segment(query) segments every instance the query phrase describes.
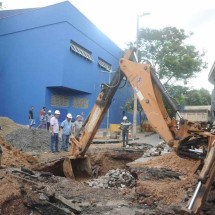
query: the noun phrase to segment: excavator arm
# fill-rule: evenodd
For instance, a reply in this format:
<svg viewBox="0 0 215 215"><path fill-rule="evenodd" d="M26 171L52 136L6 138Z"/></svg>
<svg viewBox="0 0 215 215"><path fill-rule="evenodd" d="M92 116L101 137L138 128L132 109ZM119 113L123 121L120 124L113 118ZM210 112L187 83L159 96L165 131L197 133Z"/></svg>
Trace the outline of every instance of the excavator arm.
<svg viewBox="0 0 215 215"><path fill-rule="evenodd" d="M135 59L135 49L131 48L120 61L120 67L115 74L110 84L110 85L105 84L98 96L94 106L89 116L85 122L84 131L78 141L73 137L71 138L72 146L69 156L64 160L63 168L64 174L68 177L74 178L76 169L87 172L90 176L91 168L89 159L85 154L91 143L99 127L101 122L111 103L112 99L120 84L125 75L137 95L137 97L150 123L157 132L168 145L174 148L177 154L197 159L201 159L204 163L204 164L199 176L199 181L195 191L187 206L182 211L183 214L198 214L204 201L205 201L211 185L215 177L215 135L202 129L200 124L188 121L183 119L180 114L177 107L157 77L153 68L148 64L140 64L132 61ZM172 108L180 118L179 125L175 118L170 118L164 104L163 99L165 99Z"/></svg>
<svg viewBox="0 0 215 215"><path fill-rule="evenodd" d="M207 197L211 185L215 178L215 135L202 129L200 124L186 121L181 116L176 106L169 96L165 92L165 90L160 82L157 78L153 69L149 64L139 64L129 61L126 59L120 59L120 69L124 72L136 93L139 101L151 125L169 146L173 147L178 155L184 155L193 158L203 160L203 167L200 172L198 184L192 197L189 201L188 205L181 210L181 214L199 214L202 206ZM175 112L179 115L180 121L179 128L176 124L175 119L170 119L163 102L163 98L164 96Z"/></svg>

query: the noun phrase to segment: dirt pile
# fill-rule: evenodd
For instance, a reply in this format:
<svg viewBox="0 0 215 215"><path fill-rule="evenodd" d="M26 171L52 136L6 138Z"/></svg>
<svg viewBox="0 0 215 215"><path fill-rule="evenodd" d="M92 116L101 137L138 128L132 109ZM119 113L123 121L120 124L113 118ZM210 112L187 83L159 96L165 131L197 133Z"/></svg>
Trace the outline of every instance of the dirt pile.
<svg viewBox="0 0 215 215"><path fill-rule="evenodd" d="M49 151L50 149L50 135L48 131L44 129L34 129L36 128L29 129L28 127L19 125L10 119L6 117L0 117L0 124L2 129L0 131L0 136L1 136L5 139L7 143L11 145L15 148L22 151L35 153L36 154L42 152Z"/></svg>
<svg viewBox="0 0 215 215"><path fill-rule="evenodd" d="M48 131L44 129L37 129L21 128L16 130L15 130L10 133L6 135L5 140L6 138L7 143L11 145L17 149L28 152L38 153L48 151L50 150L50 135Z"/></svg>
<svg viewBox="0 0 215 215"><path fill-rule="evenodd" d="M195 177L195 173L200 165L199 161L194 160L177 156L174 152L169 153L145 162L133 163L129 165L132 172L135 172L138 176L138 181L136 189L136 194L137 192L139 202L142 203L152 205L156 202L159 202L170 205L178 205L187 201L192 194L194 189L197 182L197 178Z"/></svg>
<svg viewBox="0 0 215 215"><path fill-rule="evenodd" d="M13 121L7 117L0 117L0 127L1 125L0 136L1 136L5 138L7 134L11 134L10 133L17 130L18 129L22 128L22 126L18 125Z"/></svg>
<svg viewBox="0 0 215 215"><path fill-rule="evenodd" d="M20 190L20 184L15 180L9 176L6 176L6 172L2 170L1 169L0 176L1 180L0 181L0 214L3 215L14 214L12 215L21 214L29 214L29 212L25 207L23 204L21 195Z"/></svg>
<svg viewBox="0 0 215 215"><path fill-rule="evenodd" d="M20 151L15 149L11 146L6 143L2 137L0 137L0 144L2 147L3 152L2 159L2 165L5 167L20 167L22 166L30 168L34 165L38 163L38 160L32 156L21 152Z"/></svg>

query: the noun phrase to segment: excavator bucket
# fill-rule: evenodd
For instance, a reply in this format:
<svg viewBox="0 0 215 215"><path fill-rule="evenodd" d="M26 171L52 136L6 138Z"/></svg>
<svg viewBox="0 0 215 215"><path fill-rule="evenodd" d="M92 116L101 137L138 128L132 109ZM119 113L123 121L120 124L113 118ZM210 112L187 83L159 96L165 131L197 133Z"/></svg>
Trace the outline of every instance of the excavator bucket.
<svg viewBox="0 0 215 215"><path fill-rule="evenodd" d="M89 157L85 156L83 157L77 158L73 156L69 157L66 157L63 163L63 171L65 176L72 179L83 178L92 176L91 164L90 161Z"/></svg>

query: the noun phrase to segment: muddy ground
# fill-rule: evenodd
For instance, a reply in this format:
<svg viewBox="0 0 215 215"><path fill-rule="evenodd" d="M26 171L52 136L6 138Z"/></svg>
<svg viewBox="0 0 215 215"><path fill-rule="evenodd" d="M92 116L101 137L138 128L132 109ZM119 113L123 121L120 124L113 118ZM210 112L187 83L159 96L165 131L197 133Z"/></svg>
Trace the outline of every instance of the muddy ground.
<svg viewBox="0 0 215 215"><path fill-rule="evenodd" d="M62 170L62 163L68 152L61 152L57 154L53 154L49 152L48 147L41 146L38 140L42 140L45 146L50 143L45 141L47 134L45 131L29 131L29 129L17 125L6 118L0 119L3 129L0 133L0 143L3 148L3 157L2 161L3 167L0 171L0 214L5 215L27 215L31 214L39 215L43 214L58 215L74 214L89 215L99 214L103 215L115 215L126 214L130 215L165 214L180 214L181 207L185 206L192 195L197 182L197 178L196 173L200 164L199 161L179 157L173 152L166 153L162 156L150 157L141 160L142 156L150 148L146 143L143 148L137 150L136 147L125 149L121 148L121 143L109 144L92 144L87 153L91 161L94 176L90 177L85 175L76 176L76 180L64 178ZM205 204L201 213L205 215L214 214L215 208L214 204L215 200L215 189L213 185L208 200ZM120 171L120 177L128 173L129 178L124 184L124 179L118 180L116 184L110 186L106 186L104 176L113 171L112 181L116 179L116 170ZM99 181L97 186L90 186L95 179ZM135 180L135 185L130 186L130 179ZM146 138L149 133L141 134L141 136ZM7 141L11 134L13 141ZM22 148L23 145L27 146L24 151ZM37 140L34 146L30 147L34 143L33 141Z"/></svg>

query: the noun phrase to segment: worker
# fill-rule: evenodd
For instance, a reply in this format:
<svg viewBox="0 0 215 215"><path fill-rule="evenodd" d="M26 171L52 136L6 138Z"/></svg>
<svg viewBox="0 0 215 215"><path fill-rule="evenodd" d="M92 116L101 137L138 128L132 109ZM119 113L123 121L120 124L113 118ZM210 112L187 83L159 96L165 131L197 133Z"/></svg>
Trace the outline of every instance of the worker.
<svg viewBox="0 0 215 215"><path fill-rule="evenodd" d="M81 136L81 131L83 124L83 116L79 115L76 116L76 121L74 122L73 129L73 134L76 139L79 140L80 134Z"/></svg>
<svg viewBox="0 0 215 215"><path fill-rule="evenodd" d="M29 120L29 128L33 128L32 127L35 123L35 122L33 114L34 106L31 106L30 110L29 111L29 118L28 116Z"/></svg>
<svg viewBox="0 0 215 215"><path fill-rule="evenodd" d="M52 115L51 111L50 109L46 115L45 114L46 122L46 127L49 132L50 126L50 120L53 116L53 113Z"/></svg>
<svg viewBox="0 0 215 215"><path fill-rule="evenodd" d="M61 150L64 151L68 151L69 142L69 138L71 134L72 130L72 121L71 123L72 118L72 114L70 113L68 113L66 119L61 123L62 135L62 143Z"/></svg>
<svg viewBox="0 0 215 215"><path fill-rule="evenodd" d="M45 128L46 126L46 117L45 119L46 111L46 107L43 107L40 111L39 113L40 123L38 127L39 128Z"/></svg>
<svg viewBox="0 0 215 215"><path fill-rule="evenodd" d="M132 125L128 120L127 116L125 116L124 115L123 120L120 125L120 129L122 130L122 137L123 143L123 147L126 147L128 144L128 138L129 130L132 126Z"/></svg>
<svg viewBox="0 0 215 215"><path fill-rule="evenodd" d="M58 120L60 115L60 111L59 110L55 110L54 115L50 120L50 124L51 138L51 152L54 153L59 152L58 149L58 143L59 127L59 122Z"/></svg>

